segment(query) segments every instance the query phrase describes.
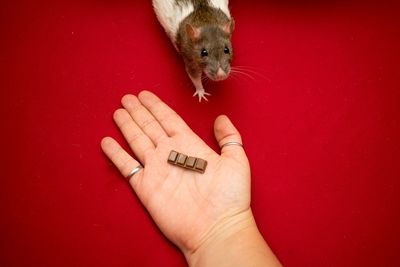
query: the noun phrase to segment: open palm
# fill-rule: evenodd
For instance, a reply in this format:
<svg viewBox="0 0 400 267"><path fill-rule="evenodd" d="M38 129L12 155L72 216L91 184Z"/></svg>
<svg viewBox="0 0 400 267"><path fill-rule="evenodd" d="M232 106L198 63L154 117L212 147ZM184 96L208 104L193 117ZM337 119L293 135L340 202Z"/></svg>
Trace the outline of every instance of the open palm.
<svg viewBox="0 0 400 267"><path fill-rule="evenodd" d="M208 236L213 229L231 217L250 210L250 171L247 159L242 147L235 145L223 147L221 155L216 153L200 139L174 111L153 94L147 91L142 91L138 96L128 95L124 96L122 100L123 108L117 110L114 114L114 119L129 144L137 159L132 158L114 139L107 137L102 140L102 148L105 153L113 162L125 177L136 167L141 163L145 167L133 176L129 181L134 190L161 230L169 239L185 251L195 251ZM208 164L204 174L181 168L167 163L167 159L171 150L207 160ZM214 127L216 139L221 146L228 142L242 142L238 132L226 116L220 116L216 119Z"/></svg>

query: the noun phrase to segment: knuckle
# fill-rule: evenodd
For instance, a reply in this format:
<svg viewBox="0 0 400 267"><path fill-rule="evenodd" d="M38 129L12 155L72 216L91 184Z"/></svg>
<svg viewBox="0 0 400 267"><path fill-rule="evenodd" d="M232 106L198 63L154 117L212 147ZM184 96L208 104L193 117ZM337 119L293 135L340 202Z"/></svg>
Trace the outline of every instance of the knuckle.
<svg viewBox="0 0 400 267"><path fill-rule="evenodd" d="M158 110L163 103L161 100L156 100L152 103L148 105L150 106L148 108L151 110Z"/></svg>
<svg viewBox="0 0 400 267"><path fill-rule="evenodd" d="M142 129L146 129L150 127L155 126L156 120L154 118L150 118L150 119L145 120L141 123L141 127Z"/></svg>
<svg viewBox="0 0 400 267"><path fill-rule="evenodd" d="M136 114L141 111L143 107L140 105L136 105L134 106L130 106L129 108L129 112L132 116Z"/></svg>
<svg viewBox="0 0 400 267"><path fill-rule="evenodd" d="M131 121L129 120L124 120L122 121L121 121L118 123L119 127L123 132L126 132L131 128L132 124L131 126Z"/></svg>
<svg viewBox="0 0 400 267"><path fill-rule="evenodd" d="M130 144L130 145L138 141L138 139L139 139L144 135L141 133L132 133L132 135L131 133L127 139L128 144Z"/></svg>
<svg viewBox="0 0 400 267"><path fill-rule="evenodd" d="M180 124L179 121L180 118L178 114L172 111L161 115L160 114L159 121L161 124L165 124L170 123L171 125L173 124L177 125Z"/></svg>
<svg viewBox="0 0 400 267"><path fill-rule="evenodd" d="M236 132L231 132L226 134L221 137L221 142L224 142L230 140L241 140L241 139L240 135Z"/></svg>

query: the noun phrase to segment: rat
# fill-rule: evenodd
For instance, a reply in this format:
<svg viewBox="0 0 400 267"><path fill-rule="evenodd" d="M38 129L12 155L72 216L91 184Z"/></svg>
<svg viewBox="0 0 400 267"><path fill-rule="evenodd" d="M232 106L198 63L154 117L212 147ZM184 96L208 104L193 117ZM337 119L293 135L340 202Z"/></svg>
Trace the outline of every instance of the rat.
<svg viewBox="0 0 400 267"><path fill-rule="evenodd" d="M193 84L196 90L193 96L198 96L199 102L203 99L207 100L206 95L211 95L205 91L202 83L203 74L213 81L219 81L224 80L228 77L231 70L231 64L233 53L231 38L234 27L234 21L228 8L229 0L153 0L153 6L158 19L177 50L181 55L185 64L185 69Z"/></svg>

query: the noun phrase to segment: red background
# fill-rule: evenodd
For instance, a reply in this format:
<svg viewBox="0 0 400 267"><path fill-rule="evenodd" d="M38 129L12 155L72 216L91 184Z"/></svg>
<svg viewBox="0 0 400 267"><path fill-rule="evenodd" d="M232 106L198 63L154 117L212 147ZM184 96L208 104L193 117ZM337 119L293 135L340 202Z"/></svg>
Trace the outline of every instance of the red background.
<svg viewBox="0 0 400 267"><path fill-rule="evenodd" d="M99 143L103 136L112 135L122 142L122 138L112 120L112 112L120 106L120 98L127 93L137 93L142 89L152 90L184 117L188 123L210 146L217 149L212 132L212 125L217 114L228 114L241 131L252 168L252 206L261 231L277 255L285 266L400 266L399 251L399 190L400 164L399 160L400 40L400 5L386 1L231 1L231 10L237 22L233 38L235 53L234 65L247 66L252 77L241 75L220 83L209 83L205 86L212 95L209 102L200 104L192 96L194 90L184 71L183 64L155 18L149 1L45 1L2 1L0 11L1 47L1 125L0 266L185 266L184 259L176 248L164 238L130 189L101 151Z"/></svg>

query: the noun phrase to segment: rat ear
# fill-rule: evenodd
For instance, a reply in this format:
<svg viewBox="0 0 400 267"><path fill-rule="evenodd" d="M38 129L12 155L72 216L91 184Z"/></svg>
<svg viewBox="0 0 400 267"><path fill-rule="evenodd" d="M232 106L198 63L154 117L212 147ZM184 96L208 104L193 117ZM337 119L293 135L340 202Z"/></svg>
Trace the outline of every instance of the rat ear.
<svg viewBox="0 0 400 267"><path fill-rule="evenodd" d="M228 22L221 26L220 27L225 33L229 35L230 34L233 32L235 25L233 18L230 18L232 19L228 21Z"/></svg>
<svg viewBox="0 0 400 267"><path fill-rule="evenodd" d="M191 24L186 24L186 32L192 41L194 41L198 39L199 39L201 30L200 29L200 28L192 26Z"/></svg>

